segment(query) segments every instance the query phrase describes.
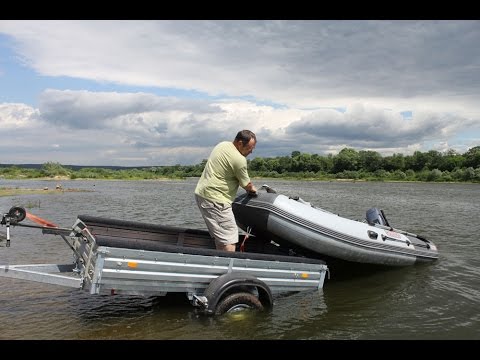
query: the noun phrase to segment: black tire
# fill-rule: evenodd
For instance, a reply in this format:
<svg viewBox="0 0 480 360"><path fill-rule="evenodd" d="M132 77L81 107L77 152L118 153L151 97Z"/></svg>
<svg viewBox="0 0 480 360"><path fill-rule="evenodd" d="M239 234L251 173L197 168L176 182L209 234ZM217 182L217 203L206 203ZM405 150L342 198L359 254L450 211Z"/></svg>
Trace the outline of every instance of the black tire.
<svg viewBox="0 0 480 360"><path fill-rule="evenodd" d="M215 311L215 315L221 315L227 313L232 313L238 311L248 310L252 310L263 311L264 307L258 298L254 295L250 293L244 292L238 292L229 295L220 300L218 303Z"/></svg>
<svg viewBox="0 0 480 360"><path fill-rule="evenodd" d="M9 211L9 216L16 222L20 222L24 220L26 216L26 210L22 207L12 207Z"/></svg>

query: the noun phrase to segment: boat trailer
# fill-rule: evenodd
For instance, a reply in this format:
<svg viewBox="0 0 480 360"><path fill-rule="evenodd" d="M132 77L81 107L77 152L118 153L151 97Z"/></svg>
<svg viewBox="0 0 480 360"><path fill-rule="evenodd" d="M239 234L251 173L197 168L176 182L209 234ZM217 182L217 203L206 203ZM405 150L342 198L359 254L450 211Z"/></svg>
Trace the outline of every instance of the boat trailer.
<svg viewBox="0 0 480 360"><path fill-rule="evenodd" d="M69 264L0 265L0 276L76 288L95 294L107 295L124 294L147 296L163 296L171 292L184 292L193 306L208 315L215 315L247 309L264 310L272 308L274 294L282 292L321 291L328 268L323 260L265 253L247 252L227 252L211 249L212 241L207 231L178 228L133 222L84 216L79 216L71 228L63 228L29 213L22 207L13 207L1 217L0 225L6 227L6 248L11 246L11 228L17 226L42 229L42 233L60 236L73 252L74 262ZM27 218L39 225L21 223Z"/></svg>

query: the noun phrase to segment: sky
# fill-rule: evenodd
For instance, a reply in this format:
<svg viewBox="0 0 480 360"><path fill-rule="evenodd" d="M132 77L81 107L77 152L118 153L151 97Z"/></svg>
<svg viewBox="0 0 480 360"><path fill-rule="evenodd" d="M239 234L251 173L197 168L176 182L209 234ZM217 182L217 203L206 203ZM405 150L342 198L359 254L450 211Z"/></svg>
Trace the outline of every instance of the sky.
<svg viewBox="0 0 480 360"><path fill-rule="evenodd" d="M134 166L195 165L207 158L213 147L220 141L232 141L239 130L248 129L256 133L258 145L248 158L290 156L293 151L321 155L336 154L345 147L379 152L382 156L420 152L454 150L461 154L480 144L480 20L474 20L191 20L0 20L0 164L16 164L56 162L65 165L104 166Z"/></svg>

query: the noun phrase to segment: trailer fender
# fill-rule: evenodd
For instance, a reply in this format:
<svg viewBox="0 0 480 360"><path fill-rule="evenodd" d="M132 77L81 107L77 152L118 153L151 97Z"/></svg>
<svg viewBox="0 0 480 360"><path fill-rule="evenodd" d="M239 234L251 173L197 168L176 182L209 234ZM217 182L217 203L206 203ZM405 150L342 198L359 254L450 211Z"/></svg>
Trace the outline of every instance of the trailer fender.
<svg viewBox="0 0 480 360"><path fill-rule="evenodd" d="M204 311L208 314L217 314L217 306L222 305L222 313L225 307L222 303L224 299L228 302L233 302L237 301L244 302L252 307L259 308L271 308L273 304L273 299L271 291L267 284L250 274L235 272L231 272L220 276L211 281L203 295L206 300L204 303L205 308ZM231 295L238 294L235 296Z"/></svg>

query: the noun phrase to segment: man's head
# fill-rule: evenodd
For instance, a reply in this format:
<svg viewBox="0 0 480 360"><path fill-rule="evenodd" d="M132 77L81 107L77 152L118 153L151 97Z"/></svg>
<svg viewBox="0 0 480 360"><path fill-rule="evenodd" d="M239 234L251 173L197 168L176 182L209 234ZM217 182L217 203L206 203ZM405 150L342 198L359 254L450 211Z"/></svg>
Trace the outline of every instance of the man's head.
<svg viewBox="0 0 480 360"><path fill-rule="evenodd" d="M235 146L242 155L246 157L247 156L251 153L252 153L256 145L257 139L256 141L256 136L252 131L248 130L242 130L237 133L237 134L233 142Z"/></svg>

